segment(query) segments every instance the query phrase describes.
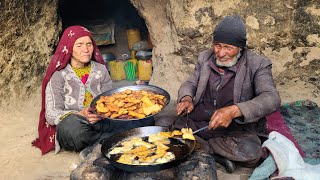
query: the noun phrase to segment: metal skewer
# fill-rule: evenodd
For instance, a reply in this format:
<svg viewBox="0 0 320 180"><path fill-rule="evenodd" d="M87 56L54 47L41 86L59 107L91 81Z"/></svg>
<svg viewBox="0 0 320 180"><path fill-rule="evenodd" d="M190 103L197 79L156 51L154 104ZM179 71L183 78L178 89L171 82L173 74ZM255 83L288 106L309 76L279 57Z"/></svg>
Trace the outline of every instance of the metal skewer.
<svg viewBox="0 0 320 180"><path fill-rule="evenodd" d="M194 131L193 134L195 134L203 130L208 128L208 124L207 126L205 126L199 129Z"/></svg>

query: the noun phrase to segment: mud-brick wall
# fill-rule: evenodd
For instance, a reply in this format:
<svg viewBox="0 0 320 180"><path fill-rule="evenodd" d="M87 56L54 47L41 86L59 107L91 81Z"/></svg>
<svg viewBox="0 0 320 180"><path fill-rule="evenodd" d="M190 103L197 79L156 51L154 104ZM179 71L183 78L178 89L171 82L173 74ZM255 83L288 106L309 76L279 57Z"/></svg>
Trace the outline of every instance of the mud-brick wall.
<svg viewBox="0 0 320 180"><path fill-rule="evenodd" d="M199 52L211 46L212 39L211 35L215 26L223 16L233 14L238 14L246 21L248 36L248 46L258 52L271 58L273 64L273 75L283 102L305 99L310 99L320 104L320 22L320 1L302 0L279 0L263 1L241 0L130 0L144 19L149 30L154 47L153 52L153 61L154 69L152 78L150 83L167 89L174 100L180 85L188 76L193 69ZM34 0L27 1L15 0L2 0L0 6L0 90L1 102L9 98L16 99L26 98L40 87L41 81L55 46L58 41L58 36L61 30L61 25L57 9L57 0L46 1Z"/></svg>

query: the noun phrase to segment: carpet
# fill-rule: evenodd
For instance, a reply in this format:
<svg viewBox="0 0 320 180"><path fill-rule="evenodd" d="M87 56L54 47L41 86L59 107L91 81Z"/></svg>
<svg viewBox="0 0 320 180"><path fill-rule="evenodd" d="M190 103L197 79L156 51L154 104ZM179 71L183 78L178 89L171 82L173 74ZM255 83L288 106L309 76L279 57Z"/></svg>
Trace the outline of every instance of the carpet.
<svg viewBox="0 0 320 180"><path fill-rule="evenodd" d="M311 101L305 100L307 101L298 101L291 103L282 105L280 109L267 117L267 128L270 132L275 130L285 136L293 142L303 158L316 159L320 159L320 109L317 104Z"/></svg>

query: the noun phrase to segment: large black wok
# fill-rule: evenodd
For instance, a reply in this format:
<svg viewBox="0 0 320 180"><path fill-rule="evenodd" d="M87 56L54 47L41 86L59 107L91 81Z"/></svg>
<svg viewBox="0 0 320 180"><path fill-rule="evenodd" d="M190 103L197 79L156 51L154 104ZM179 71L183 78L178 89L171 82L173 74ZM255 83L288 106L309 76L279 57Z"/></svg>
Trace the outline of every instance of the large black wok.
<svg viewBox="0 0 320 180"><path fill-rule="evenodd" d="M114 155L108 157L108 152L112 150L111 148L121 141L129 140L133 137L142 137L140 138L146 137L152 134L155 134L162 131L167 131L169 128L158 126L147 126L143 127L136 128L116 134L102 141L102 145L101 150L102 153L108 160L113 166L122 170L130 172L150 172L157 171L170 168L175 166L181 163L187 156L191 154L194 149L195 145L195 141L189 140L176 139L172 138L170 140L171 142L169 146L170 148L168 151L175 153L175 160L165 163L161 164L149 165L132 165L124 164L116 162L118 156Z"/></svg>
<svg viewBox="0 0 320 180"><path fill-rule="evenodd" d="M165 96L164 100L165 104L163 105L162 110L168 105L170 101L170 97L169 93L165 90L159 87L150 85L133 85L131 86L125 86L117 88L104 92L93 99L90 105L91 108L95 109L96 103L100 98L102 96L110 96L115 93L118 92L122 92L126 90L127 89L135 91L141 90L145 90L158 94ZM106 119L110 120L121 121L128 121L128 119L118 119L114 119L107 117ZM142 119L148 118L153 116L157 114L152 114ZM130 120L142 120L140 119L129 119Z"/></svg>

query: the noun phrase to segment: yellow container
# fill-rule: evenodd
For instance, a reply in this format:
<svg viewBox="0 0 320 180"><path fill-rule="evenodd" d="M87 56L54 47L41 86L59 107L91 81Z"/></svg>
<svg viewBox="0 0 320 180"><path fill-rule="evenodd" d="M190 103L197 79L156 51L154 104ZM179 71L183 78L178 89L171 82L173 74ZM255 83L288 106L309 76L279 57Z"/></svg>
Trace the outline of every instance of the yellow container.
<svg viewBox="0 0 320 180"><path fill-rule="evenodd" d="M151 79L152 69L152 61L150 60L139 60L138 63L138 76L139 80L145 81L149 81Z"/></svg>
<svg viewBox="0 0 320 180"><path fill-rule="evenodd" d="M123 61L119 60L113 60L115 61L111 61L109 62L110 68L110 73L111 79L115 81L122 80L126 79L126 76L124 68Z"/></svg>
<svg viewBox="0 0 320 180"><path fill-rule="evenodd" d="M131 51L132 48L134 43L141 41L141 37L139 29L129 29L128 28L127 33L128 46Z"/></svg>

